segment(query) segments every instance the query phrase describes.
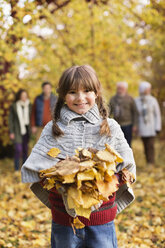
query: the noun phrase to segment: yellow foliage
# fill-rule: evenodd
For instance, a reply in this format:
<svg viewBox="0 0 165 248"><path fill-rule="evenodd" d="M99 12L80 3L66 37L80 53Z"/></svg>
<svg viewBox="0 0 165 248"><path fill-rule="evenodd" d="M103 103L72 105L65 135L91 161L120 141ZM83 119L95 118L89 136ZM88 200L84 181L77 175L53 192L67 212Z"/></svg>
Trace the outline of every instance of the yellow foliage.
<svg viewBox="0 0 165 248"><path fill-rule="evenodd" d="M116 170L117 161L123 161L122 157L110 146L107 144L105 144L105 149L100 151L92 148L85 149L81 148L75 150L76 155L69 157L59 162L54 166L49 169L43 170L39 172L40 178L45 178L44 184L44 188L49 190L54 187L60 188L60 184L67 193L67 199L68 205L70 209L75 209L77 215L89 218L90 216L92 206L97 206L103 198L106 202L112 194L118 190L118 181L114 173ZM125 169L123 180L125 182L129 181L130 185L132 177L129 172ZM52 148L47 154L55 158L60 151L60 150L56 148Z"/></svg>
<svg viewBox="0 0 165 248"><path fill-rule="evenodd" d="M48 152L47 154L52 157L54 158L58 156L57 155L61 152L60 149L56 148L51 148Z"/></svg>
<svg viewBox="0 0 165 248"><path fill-rule="evenodd" d="M164 71L164 45L165 41L164 34L164 1L150 1L150 4L142 3L140 5L141 11L139 11L139 1L114 1L103 3L105 1L93 1L98 3L89 5L88 1L82 1L80 5L77 1L73 0L63 8L57 9L54 16L51 12L54 5L51 3L44 2L44 8L37 9L37 1L24 2L24 7L19 7L15 0L11 6L11 13L16 13L13 17L13 24L2 25L0 45L0 56L3 58L1 64L1 73L0 84L4 86L5 90L15 92L20 88L26 88L29 92L30 97L33 102L34 97L41 92L41 82L47 80L52 82L54 93L59 78L64 69L74 64L91 64L95 69L102 83L104 90L104 95L107 101L115 92L115 83L122 80L128 81L130 94L137 96L138 81L146 77L146 72L148 72L148 80L153 82L155 92L163 101L165 93L163 89L165 76ZM20 79L20 66L25 65L26 75ZM23 16L29 15L33 18L27 24L23 23ZM53 36L43 32L43 28L47 28L53 31ZM42 34L35 34L34 29L38 25ZM37 52L35 56L29 56L31 49ZM144 40L144 35L147 42L143 45L140 45L141 40ZM1 13L0 20L5 24L5 19ZM152 63L148 62L147 58L151 59ZM157 71L159 71L159 77L157 77Z"/></svg>
<svg viewBox="0 0 165 248"><path fill-rule="evenodd" d="M74 227L78 229L81 229L85 227L85 226L78 218L77 216L75 219L74 217L73 223Z"/></svg>

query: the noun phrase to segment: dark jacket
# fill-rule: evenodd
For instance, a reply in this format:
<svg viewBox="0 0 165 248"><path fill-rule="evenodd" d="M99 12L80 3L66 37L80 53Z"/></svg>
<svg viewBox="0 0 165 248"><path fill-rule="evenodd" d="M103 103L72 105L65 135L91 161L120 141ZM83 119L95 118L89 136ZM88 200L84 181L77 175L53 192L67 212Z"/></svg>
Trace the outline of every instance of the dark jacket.
<svg viewBox="0 0 165 248"><path fill-rule="evenodd" d="M15 135L15 137L14 142L17 143L22 143L22 137L20 127L18 116L16 108L16 103L14 103L10 106L9 115L9 131L10 133L14 133ZM30 121L31 109L31 105L29 102L29 119ZM30 135L30 125L29 123L28 129L29 137Z"/></svg>
<svg viewBox="0 0 165 248"><path fill-rule="evenodd" d="M43 126L42 119L43 121L43 117L44 101L44 97L43 92L42 94L36 97L33 107L32 114L32 119L33 119L35 123L32 122L32 126L34 124L36 126ZM51 112L53 112L55 104L57 100L57 97L52 93L51 92L50 101Z"/></svg>
<svg viewBox="0 0 165 248"><path fill-rule="evenodd" d="M138 111L134 100L131 96L127 94L124 96L120 96L116 94L116 95L112 97L109 104L110 112L114 119L122 126L124 126L132 124L133 126L137 126L138 120Z"/></svg>

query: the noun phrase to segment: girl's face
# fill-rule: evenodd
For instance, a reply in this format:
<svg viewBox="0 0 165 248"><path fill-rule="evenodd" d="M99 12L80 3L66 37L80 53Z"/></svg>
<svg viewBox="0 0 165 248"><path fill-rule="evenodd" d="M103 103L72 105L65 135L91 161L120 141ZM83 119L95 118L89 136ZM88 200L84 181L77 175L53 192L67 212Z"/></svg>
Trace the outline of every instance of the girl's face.
<svg viewBox="0 0 165 248"><path fill-rule="evenodd" d="M21 94L20 99L21 100L25 102L28 98L27 94L24 90Z"/></svg>
<svg viewBox="0 0 165 248"><path fill-rule="evenodd" d="M79 114L84 114L94 106L96 97L97 97L94 91L90 91L83 88L79 88L78 90L70 89L70 91L66 94L65 99L66 103L70 110L71 110Z"/></svg>

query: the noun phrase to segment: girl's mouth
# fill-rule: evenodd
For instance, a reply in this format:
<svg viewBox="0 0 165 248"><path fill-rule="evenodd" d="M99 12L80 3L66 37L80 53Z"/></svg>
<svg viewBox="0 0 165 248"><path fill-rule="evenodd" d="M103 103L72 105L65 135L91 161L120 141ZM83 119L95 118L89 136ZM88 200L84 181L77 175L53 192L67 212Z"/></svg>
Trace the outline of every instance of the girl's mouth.
<svg viewBox="0 0 165 248"><path fill-rule="evenodd" d="M74 104L79 107L82 107L86 106L87 103L84 103L80 104Z"/></svg>

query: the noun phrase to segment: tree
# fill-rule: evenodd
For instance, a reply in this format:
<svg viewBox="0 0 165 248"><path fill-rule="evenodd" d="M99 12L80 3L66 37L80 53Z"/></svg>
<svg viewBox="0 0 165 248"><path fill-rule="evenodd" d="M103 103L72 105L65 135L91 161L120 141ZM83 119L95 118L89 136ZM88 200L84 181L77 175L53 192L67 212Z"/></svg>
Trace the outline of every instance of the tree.
<svg viewBox="0 0 165 248"><path fill-rule="evenodd" d="M48 80L52 82L55 90L58 80L63 70L70 66L77 64L89 64L94 67L105 89L104 94L107 100L115 92L115 85L117 81L124 80L128 81L130 92L135 96L139 79L146 79L153 83L154 93L162 100L165 94L164 90L157 90L157 85L162 86L164 82L164 38L163 34L164 28L164 17L165 9L163 1L150 1L150 4L144 4L139 0L124 1L114 0L93 0L89 1L85 0L80 2L75 0L52 1L50 0L26 1L21 5L19 1L4 1L11 9L10 13L7 17L2 10L0 20L2 24L0 30L1 39L0 44L0 82L1 88L0 103L3 110L7 99L8 103L7 110L12 100L11 94L16 92L20 87L29 90L31 100L39 93L41 84L44 80ZM4 117L1 113L1 119L0 134L4 144L9 142L6 123L3 122ZM7 112L4 113L7 121ZM4 131L6 134L3 139ZM8 93L10 97L8 100Z"/></svg>

